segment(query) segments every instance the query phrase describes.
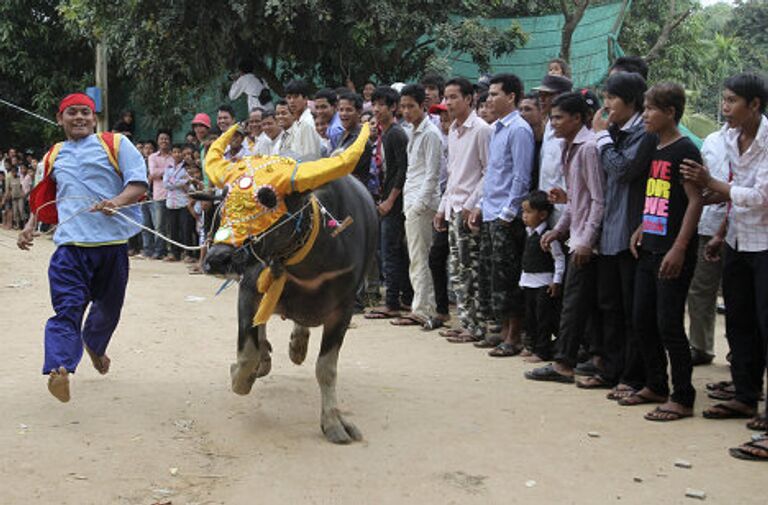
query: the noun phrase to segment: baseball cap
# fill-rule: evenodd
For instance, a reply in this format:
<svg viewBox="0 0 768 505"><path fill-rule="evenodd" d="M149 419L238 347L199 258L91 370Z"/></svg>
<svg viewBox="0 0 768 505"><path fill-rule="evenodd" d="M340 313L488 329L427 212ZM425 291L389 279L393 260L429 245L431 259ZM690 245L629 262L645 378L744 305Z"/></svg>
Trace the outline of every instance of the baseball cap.
<svg viewBox="0 0 768 505"><path fill-rule="evenodd" d="M194 126L198 124L205 126L210 129L211 125L211 121L209 116L205 113L200 112L196 114L192 120L191 125Z"/></svg>
<svg viewBox="0 0 768 505"><path fill-rule="evenodd" d="M535 91L550 93L559 94L571 91L573 86L573 84L571 80L565 77L552 75L546 75L542 80L541 85L532 89Z"/></svg>

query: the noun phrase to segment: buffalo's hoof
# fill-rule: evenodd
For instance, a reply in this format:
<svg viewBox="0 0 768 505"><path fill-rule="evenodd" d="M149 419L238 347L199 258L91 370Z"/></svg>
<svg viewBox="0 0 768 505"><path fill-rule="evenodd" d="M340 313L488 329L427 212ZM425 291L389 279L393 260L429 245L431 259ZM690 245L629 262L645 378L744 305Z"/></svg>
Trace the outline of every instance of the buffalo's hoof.
<svg viewBox="0 0 768 505"><path fill-rule="evenodd" d="M255 373L255 377L258 378L263 377L269 374L271 370L271 357L267 356L263 356L256 369Z"/></svg>
<svg viewBox="0 0 768 505"><path fill-rule="evenodd" d="M359 429L352 423L343 418L337 410L333 409L331 412L322 415L321 424L321 428L326 438L331 442L337 444L348 444L354 441L361 441L363 437Z"/></svg>
<svg viewBox="0 0 768 505"><path fill-rule="evenodd" d="M230 368L232 387L233 392L239 395L245 395L249 394L257 377L257 375L251 371L245 372L238 363L233 363Z"/></svg>
<svg viewBox="0 0 768 505"><path fill-rule="evenodd" d="M292 362L297 365L301 365L304 361L307 355L308 341L306 338L302 339L291 340L289 346L289 356Z"/></svg>

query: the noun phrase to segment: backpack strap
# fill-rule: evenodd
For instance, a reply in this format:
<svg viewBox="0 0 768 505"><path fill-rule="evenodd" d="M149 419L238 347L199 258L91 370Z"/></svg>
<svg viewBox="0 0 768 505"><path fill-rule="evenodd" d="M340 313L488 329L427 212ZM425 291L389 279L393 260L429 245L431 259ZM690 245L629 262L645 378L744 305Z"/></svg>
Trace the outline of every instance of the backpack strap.
<svg viewBox="0 0 768 505"><path fill-rule="evenodd" d="M44 171L43 177L48 176L52 172L55 160L59 153L63 145L63 142L60 142L53 145L46 154L43 159Z"/></svg>
<svg viewBox="0 0 768 505"><path fill-rule="evenodd" d="M118 161L119 149L122 137L122 135L118 133L108 132L97 133L97 137L105 151L111 164L117 173L122 176Z"/></svg>

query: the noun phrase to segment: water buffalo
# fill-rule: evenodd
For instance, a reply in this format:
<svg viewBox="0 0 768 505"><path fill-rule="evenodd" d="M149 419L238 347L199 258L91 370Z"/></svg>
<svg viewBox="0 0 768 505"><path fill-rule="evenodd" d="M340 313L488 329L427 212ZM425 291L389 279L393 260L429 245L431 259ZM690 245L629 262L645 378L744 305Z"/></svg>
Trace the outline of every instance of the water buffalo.
<svg viewBox="0 0 768 505"><path fill-rule="evenodd" d="M267 339L266 320L273 312L294 322L289 345L289 357L297 366L305 360L311 327L323 326L322 344L316 366L316 376L322 395L321 429L329 441L342 444L361 439L361 432L339 413L336 396L337 359L353 312L356 293L377 247L378 218L373 200L364 186L350 175L365 146L370 131L365 127L354 144L338 156L304 163L285 157L248 157L236 162L225 161L223 154L235 127L212 144L206 159L206 172L214 186L227 189L221 207L220 223L204 262L205 273L239 279L237 360L230 369L233 392L242 395L248 394L257 378L267 375L271 368L271 346Z"/></svg>

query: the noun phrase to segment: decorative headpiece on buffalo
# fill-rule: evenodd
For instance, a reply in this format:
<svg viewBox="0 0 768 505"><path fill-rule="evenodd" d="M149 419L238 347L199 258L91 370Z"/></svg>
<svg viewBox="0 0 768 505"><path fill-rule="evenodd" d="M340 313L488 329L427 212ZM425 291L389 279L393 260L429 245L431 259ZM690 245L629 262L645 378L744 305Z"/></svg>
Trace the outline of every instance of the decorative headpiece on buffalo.
<svg viewBox="0 0 768 505"><path fill-rule="evenodd" d="M251 238L260 237L277 223L288 212L285 199L291 193L312 190L332 180L351 173L363 151L369 135L369 128L365 124L356 141L346 150L336 156L308 162L301 162L285 156L246 156L237 160L224 159L224 152L237 128L235 124L211 145L205 161L206 171L214 187L227 188L227 194L221 206L221 225L214 237L214 243L225 243L238 247ZM333 230L334 237L352 223L350 216L340 222L320 204L319 209L325 218L322 223Z"/></svg>

